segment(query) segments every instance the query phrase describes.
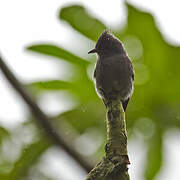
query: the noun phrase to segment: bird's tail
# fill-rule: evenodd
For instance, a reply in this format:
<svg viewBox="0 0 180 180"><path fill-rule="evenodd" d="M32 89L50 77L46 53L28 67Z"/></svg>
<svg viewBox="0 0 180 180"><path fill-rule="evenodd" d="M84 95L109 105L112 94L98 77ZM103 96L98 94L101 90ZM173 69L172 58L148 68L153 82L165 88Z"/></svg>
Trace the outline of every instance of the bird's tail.
<svg viewBox="0 0 180 180"><path fill-rule="evenodd" d="M123 101L122 100L122 105L125 113L129 100L129 97L127 100Z"/></svg>

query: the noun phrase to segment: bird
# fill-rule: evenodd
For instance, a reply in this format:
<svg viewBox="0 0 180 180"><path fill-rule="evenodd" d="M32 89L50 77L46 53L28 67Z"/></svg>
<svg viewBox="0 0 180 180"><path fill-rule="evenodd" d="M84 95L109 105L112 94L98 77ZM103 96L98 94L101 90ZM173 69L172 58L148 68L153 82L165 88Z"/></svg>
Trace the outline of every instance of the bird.
<svg viewBox="0 0 180 180"><path fill-rule="evenodd" d="M110 103L115 100L120 100L122 103L122 105L125 113L129 100L133 94L134 86L134 70L132 64L124 47L120 40L113 35L109 30L105 30L100 36L96 43L95 48L88 52L88 54L92 53L96 53L97 55L97 61L95 66L94 75L95 85L97 93L103 101L106 107L107 106L109 102Z"/></svg>

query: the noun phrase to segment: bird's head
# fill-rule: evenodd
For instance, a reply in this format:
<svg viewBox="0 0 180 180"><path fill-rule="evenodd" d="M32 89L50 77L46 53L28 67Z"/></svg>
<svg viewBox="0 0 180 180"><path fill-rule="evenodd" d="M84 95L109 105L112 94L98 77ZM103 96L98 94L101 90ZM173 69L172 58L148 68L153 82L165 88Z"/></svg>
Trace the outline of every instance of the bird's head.
<svg viewBox="0 0 180 180"><path fill-rule="evenodd" d="M124 51L124 49L121 42L107 30L105 30L101 35L98 40L96 44L95 48L88 52L88 54L93 53L97 53L100 57L103 56L110 56L114 55L118 53L123 53Z"/></svg>

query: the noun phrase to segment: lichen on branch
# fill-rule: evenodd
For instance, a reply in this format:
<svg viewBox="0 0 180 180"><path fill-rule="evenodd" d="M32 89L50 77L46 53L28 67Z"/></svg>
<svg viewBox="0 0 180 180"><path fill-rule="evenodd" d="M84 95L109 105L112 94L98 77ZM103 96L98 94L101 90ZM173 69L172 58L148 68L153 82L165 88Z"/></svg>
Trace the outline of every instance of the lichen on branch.
<svg viewBox="0 0 180 180"><path fill-rule="evenodd" d="M105 147L105 150L106 154L103 158L91 171L86 179L87 180L129 180L128 168L127 165L130 164L128 156L127 147L127 135L126 131L125 114L120 100L113 100L115 101L108 102L106 106L107 112L107 143Z"/></svg>

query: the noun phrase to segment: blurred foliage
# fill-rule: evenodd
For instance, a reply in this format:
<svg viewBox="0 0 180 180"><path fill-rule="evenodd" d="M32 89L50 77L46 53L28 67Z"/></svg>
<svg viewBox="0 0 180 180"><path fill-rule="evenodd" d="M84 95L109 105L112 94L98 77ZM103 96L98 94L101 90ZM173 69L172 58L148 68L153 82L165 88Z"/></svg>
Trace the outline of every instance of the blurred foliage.
<svg viewBox="0 0 180 180"><path fill-rule="evenodd" d="M179 108L180 102L180 85L179 81L180 57L180 47L171 45L167 43L159 30L153 17L151 14L137 9L131 5L126 3L127 13L127 21L125 26L115 30L111 30L124 44L132 61L135 71L135 90L127 110L126 117L129 136L136 135L137 131L141 134L147 147L146 164L144 171L144 178L147 180L154 180L163 163L163 136L165 132L171 128L180 128L180 114ZM73 68L73 76L70 80L60 79L34 82L28 85L32 88L38 90L39 94L54 91L67 91L71 97L75 97L76 101L76 106L72 109L62 113L55 117L55 123L61 126L67 124L81 137L91 129L95 132L98 132L103 137L101 142L98 146L95 138L94 140L97 147L95 151L88 156L100 158L103 152L103 144L106 139L105 126L105 109L101 101L97 96L92 80L88 77L88 68L95 62L95 58L91 61L87 61L85 57L79 57L61 47L51 44L40 44L38 45L30 45L27 49L34 52L49 56L49 59L54 58L61 61L67 61ZM101 33L108 28L105 24L92 15L88 13L87 9L79 5L71 5L61 9L59 15L59 19L70 25L74 30L78 32L88 39L96 41ZM26 151L22 153L15 163L9 175L3 173L0 165L0 179L20 179L20 175L24 176L30 167L36 160L50 145L43 142L33 142L27 146ZM9 133L4 129L0 127L0 145ZM82 42L79 40L77 46Z"/></svg>

